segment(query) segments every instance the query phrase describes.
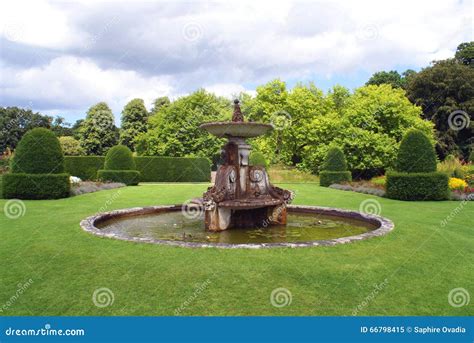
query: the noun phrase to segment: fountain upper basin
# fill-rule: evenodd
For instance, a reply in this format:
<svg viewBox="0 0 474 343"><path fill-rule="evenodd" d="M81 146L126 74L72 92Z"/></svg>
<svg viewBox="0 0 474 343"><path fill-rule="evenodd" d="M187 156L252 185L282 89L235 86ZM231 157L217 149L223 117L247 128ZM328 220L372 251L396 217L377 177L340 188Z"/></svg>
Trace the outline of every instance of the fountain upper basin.
<svg viewBox="0 0 474 343"><path fill-rule="evenodd" d="M231 122L227 121L225 122L212 122L201 124L199 127L206 130L210 133L218 137L235 137L250 138L260 136L264 134L273 129L273 125L269 124L260 123L252 122Z"/></svg>

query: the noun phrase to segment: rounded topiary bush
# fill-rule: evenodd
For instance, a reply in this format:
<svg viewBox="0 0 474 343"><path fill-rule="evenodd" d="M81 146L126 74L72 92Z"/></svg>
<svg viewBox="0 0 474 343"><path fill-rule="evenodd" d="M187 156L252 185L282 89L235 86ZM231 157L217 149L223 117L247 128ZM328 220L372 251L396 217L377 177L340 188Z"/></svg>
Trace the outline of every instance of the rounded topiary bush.
<svg viewBox="0 0 474 343"><path fill-rule="evenodd" d="M326 155L325 159L322 165L322 170L320 173L320 185L326 187L330 186L332 184L337 184L345 182L348 182L352 180L350 171L347 171L347 164L346 159L343 152L340 148L336 147L331 147L328 151Z"/></svg>
<svg viewBox="0 0 474 343"><path fill-rule="evenodd" d="M103 181L120 182L129 185L136 185L139 183L140 173L136 169L136 165L131 150L126 146L120 144L109 149L105 158L104 169L98 171L98 178Z"/></svg>
<svg viewBox="0 0 474 343"><path fill-rule="evenodd" d="M408 172L412 173L421 172L432 172L436 171L437 165L437 160L434 147L427 136L421 131L413 129L413 130L408 131L401 141L396 163L396 170L400 172Z"/></svg>
<svg viewBox="0 0 474 343"><path fill-rule="evenodd" d="M448 184L449 178L446 173L436 172L437 162L435 151L433 146L425 134L417 130L411 130L406 134L402 140L396 162L396 171L387 173L386 192L386 196L393 199L404 200L443 200L449 198L449 189Z"/></svg>
<svg viewBox="0 0 474 343"><path fill-rule="evenodd" d="M256 151L254 152L252 152L249 157L249 164L255 166L260 166L266 168L268 167L268 165L267 161L264 156L263 153Z"/></svg>
<svg viewBox="0 0 474 343"><path fill-rule="evenodd" d="M136 167L131 150L127 146L123 145L118 145L109 149L106 155L104 166L104 169L109 170L135 170Z"/></svg>
<svg viewBox="0 0 474 343"><path fill-rule="evenodd" d="M11 164L11 173L3 175L3 196L7 198L30 199L50 199L61 198L69 196L70 190L69 174L64 173L64 160L60 143L57 137L49 130L42 128L35 128L25 134L20 141L16 149Z"/></svg>
<svg viewBox="0 0 474 343"><path fill-rule="evenodd" d="M11 166L12 173L52 174L60 173L64 173L64 159L62 149L59 140L52 131L44 128L36 128L27 132L22 138L18 144L15 151Z"/></svg>

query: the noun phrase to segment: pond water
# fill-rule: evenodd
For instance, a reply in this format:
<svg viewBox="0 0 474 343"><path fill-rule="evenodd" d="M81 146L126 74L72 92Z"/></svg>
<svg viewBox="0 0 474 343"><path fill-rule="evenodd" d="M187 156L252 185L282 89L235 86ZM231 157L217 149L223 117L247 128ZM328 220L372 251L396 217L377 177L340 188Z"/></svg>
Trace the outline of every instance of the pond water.
<svg viewBox="0 0 474 343"><path fill-rule="evenodd" d="M100 229L107 233L112 233L125 238L147 238L163 240L208 243L245 244L306 242L320 240L324 240L357 235L376 229L375 225L359 220L341 217L309 213L289 213L287 226L272 226L243 229L230 229L220 232L210 232L205 230L203 217L187 218L179 210L170 212L114 218L95 224Z"/></svg>

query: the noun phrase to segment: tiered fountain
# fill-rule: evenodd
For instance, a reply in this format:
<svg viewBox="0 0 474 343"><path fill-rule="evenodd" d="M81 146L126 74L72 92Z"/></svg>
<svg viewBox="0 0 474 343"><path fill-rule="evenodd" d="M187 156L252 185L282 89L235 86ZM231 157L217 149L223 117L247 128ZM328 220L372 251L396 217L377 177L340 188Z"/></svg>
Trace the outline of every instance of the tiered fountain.
<svg viewBox="0 0 474 343"><path fill-rule="evenodd" d="M232 121L203 123L200 127L218 137L224 137L229 140L223 148L222 152L224 163L217 171L214 186L210 187L204 194L203 201L205 212L205 227L211 231L221 231L231 228L238 228L259 227L271 225L286 225L287 215L286 205L290 203L294 196L293 192L273 186L269 181L268 175L264 167L249 165L249 155L251 148L244 139L260 136L273 129L273 125L253 122L245 122L239 104L239 100L235 100Z"/></svg>

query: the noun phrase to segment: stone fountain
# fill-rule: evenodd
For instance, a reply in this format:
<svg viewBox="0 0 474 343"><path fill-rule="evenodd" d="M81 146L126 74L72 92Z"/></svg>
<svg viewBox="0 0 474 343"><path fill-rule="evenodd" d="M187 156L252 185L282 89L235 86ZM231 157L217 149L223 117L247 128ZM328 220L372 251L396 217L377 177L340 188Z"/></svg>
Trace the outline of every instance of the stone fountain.
<svg viewBox="0 0 474 343"><path fill-rule="evenodd" d="M215 136L228 139L222 150L223 163L217 171L214 186L208 188L203 197L203 202L205 213L205 227L211 231L221 231L232 228L265 227L269 225L286 225L287 219L287 206L294 197L294 193L274 186L270 183L268 175L264 167L249 165L249 157L251 146L246 143L246 139L260 136L272 130L273 126L269 124L250 122L245 122L239 105L239 100L235 100L232 121L205 123L199 126Z"/></svg>

